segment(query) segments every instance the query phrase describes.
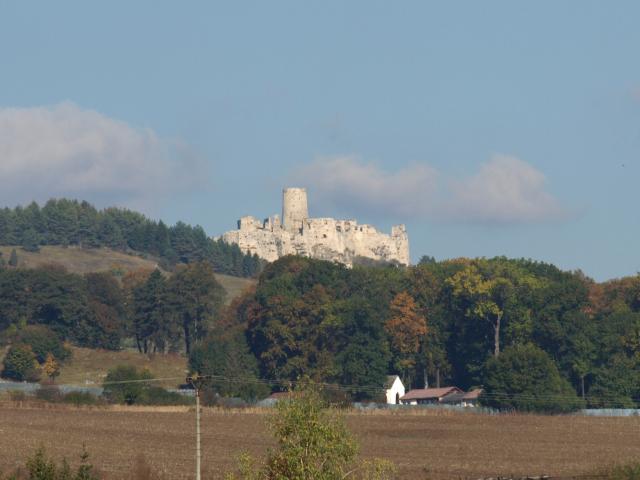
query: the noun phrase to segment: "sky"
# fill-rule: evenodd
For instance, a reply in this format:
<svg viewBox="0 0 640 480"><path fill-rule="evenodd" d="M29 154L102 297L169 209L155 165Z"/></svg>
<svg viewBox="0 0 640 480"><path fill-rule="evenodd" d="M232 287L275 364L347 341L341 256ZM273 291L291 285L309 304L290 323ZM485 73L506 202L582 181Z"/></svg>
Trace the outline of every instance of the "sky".
<svg viewBox="0 0 640 480"><path fill-rule="evenodd" d="M281 188L295 185L308 189L310 215L355 219L388 231L393 224L407 224L413 262L426 254L438 259L501 255L546 261L568 270L580 269L598 282L640 272L639 247L640 111L639 2L563 1L516 2L510 1L304 1L173 2L167 1L0 1L0 207L59 197L86 199L101 207L116 205L139 210L153 218L199 224L212 236L234 228L238 217L250 214L262 218L281 211Z"/></svg>

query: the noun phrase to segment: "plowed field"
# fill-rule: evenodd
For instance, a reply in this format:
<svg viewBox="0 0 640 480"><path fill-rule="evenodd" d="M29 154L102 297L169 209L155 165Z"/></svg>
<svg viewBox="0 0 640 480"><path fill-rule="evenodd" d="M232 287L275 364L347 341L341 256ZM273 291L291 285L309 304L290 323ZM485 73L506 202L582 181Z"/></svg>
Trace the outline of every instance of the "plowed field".
<svg viewBox="0 0 640 480"><path fill-rule="evenodd" d="M640 418L555 417L526 415L498 416L408 411L410 412L347 413L347 422L361 442L363 457L386 457L399 467L398 479L474 478L510 474L535 475L543 474L568 476L592 472L603 465L640 459ZM68 457L74 464L84 442L93 461L111 479L130 478L131 465L141 453L158 472L171 479L194 478L194 411L181 408L143 408L78 409L67 407L35 408L8 404L0 405L0 469L8 470L20 464L39 444L55 457ZM243 450L259 455L272 443L265 425L266 413L258 411L231 412L205 409L203 415L203 466L207 472L206 478L221 478L233 465L235 456Z"/></svg>

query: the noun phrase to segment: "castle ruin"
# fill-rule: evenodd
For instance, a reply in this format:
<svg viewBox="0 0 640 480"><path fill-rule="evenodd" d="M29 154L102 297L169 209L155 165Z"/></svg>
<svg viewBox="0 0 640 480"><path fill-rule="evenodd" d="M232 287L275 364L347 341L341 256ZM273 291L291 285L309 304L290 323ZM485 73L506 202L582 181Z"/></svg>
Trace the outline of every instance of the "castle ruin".
<svg viewBox="0 0 640 480"><path fill-rule="evenodd" d="M406 265L410 263L408 238L404 224L393 226L390 235L379 232L371 225L360 225L354 220L338 220L331 218L309 218L306 189L302 188L285 188L283 192L282 221L277 214L262 221L252 216L242 217L238 222L238 229L224 233L221 238L228 243L237 244L243 252L257 255L268 261L274 261L283 256L291 254L338 262L351 266L355 263L370 261Z"/></svg>

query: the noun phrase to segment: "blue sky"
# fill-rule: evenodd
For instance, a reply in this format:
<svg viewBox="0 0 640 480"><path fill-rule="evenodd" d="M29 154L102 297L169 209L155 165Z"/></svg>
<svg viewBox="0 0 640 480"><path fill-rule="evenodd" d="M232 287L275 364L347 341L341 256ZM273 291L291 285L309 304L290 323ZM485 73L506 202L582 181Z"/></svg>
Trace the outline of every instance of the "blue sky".
<svg viewBox="0 0 640 480"><path fill-rule="evenodd" d="M307 186L312 215L355 218L387 230L393 223L407 223L414 262L424 253L439 258L503 255L538 259L603 280L640 272L638 199L640 136L640 64L637 60L639 2L514 2L510 1L462 2L149 2L12 2L0 0L0 204L9 205L62 196L85 198L101 206L121 205L143 210L155 218L201 224L212 236L232 228L240 215L266 216L279 211L282 186Z"/></svg>

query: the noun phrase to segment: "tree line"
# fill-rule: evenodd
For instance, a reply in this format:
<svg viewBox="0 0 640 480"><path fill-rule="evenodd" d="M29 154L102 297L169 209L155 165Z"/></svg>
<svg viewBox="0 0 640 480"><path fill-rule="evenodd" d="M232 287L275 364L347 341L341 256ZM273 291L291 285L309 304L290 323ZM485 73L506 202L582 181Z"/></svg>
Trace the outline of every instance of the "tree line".
<svg viewBox="0 0 640 480"><path fill-rule="evenodd" d="M0 268L0 338L25 344L29 328L45 328L61 339L83 346L117 349L127 345L146 353L185 352L193 372L215 375L214 388L220 395L253 397L263 393L265 384L284 390L302 378L339 386L358 401L379 397L386 374L399 374L408 388L454 385L464 389L484 387L486 404L502 408L565 410L587 405L593 407L633 407L640 398L640 275L597 284L579 272L565 272L550 264L521 259L457 259L438 262L429 259L409 268L357 266L351 269L334 263L289 255L265 267L256 286L224 307L224 293L207 261L185 265L169 276L158 271L133 271L119 278L107 273L77 275L52 267L29 270ZM39 347L39 361L46 359L46 348Z"/></svg>
<svg viewBox="0 0 640 480"><path fill-rule="evenodd" d="M262 264L258 256L245 254L237 246L209 238L200 226L191 226L181 222L169 227L161 221L154 221L139 213L122 208L108 208L101 210L84 201L61 199L51 199L42 207L34 202L25 207L21 206L0 209L0 245L19 246L28 251L36 251L43 245L79 246L85 248L107 247L122 251L133 251L151 255L161 259L163 268L170 269L177 264L204 261L211 263L216 272L237 276L252 277L260 271Z"/></svg>
<svg viewBox="0 0 640 480"><path fill-rule="evenodd" d="M266 267L254 292L235 303L233 318L241 327L262 377L280 382L308 376L320 381L352 386L355 398L371 398L370 385L382 385L385 374L398 373L409 387L456 385L461 388L485 387L485 403L502 408L561 410L587 405L595 407L633 407L640 401L640 275L599 284L577 272L565 272L549 264L521 259L459 259L437 262L429 258L410 268L347 268L333 263L288 256Z"/></svg>
<svg viewBox="0 0 640 480"><path fill-rule="evenodd" d="M40 376L50 352L59 363L70 355L63 342L91 348L118 349L129 344L143 353L183 352L190 353L193 345L204 338L223 304L226 292L217 281L212 266L205 261L179 266L170 277L158 270L137 270L118 277L109 272L93 273L82 275L67 272L63 267L49 266L33 269L0 268L0 342L13 344L6 356L3 375L20 380L30 380Z"/></svg>

